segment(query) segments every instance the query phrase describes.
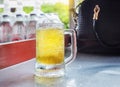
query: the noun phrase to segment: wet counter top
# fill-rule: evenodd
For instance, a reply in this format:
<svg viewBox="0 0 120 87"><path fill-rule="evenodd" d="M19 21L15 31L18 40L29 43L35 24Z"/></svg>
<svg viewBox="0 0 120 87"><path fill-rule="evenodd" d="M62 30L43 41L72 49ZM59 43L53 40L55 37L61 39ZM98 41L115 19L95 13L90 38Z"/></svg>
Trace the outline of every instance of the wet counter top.
<svg viewBox="0 0 120 87"><path fill-rule="evenodd" d="M69 65L66 68L66 74L64 77L58 78L39 78L34 76L34 72L35 58L29 60L12 66L5 68L0 70L0 87L120 87L120 56L110 55L100 55L86 54L82 54L78 53L77 57L74 62L73 62Z"/></svg>

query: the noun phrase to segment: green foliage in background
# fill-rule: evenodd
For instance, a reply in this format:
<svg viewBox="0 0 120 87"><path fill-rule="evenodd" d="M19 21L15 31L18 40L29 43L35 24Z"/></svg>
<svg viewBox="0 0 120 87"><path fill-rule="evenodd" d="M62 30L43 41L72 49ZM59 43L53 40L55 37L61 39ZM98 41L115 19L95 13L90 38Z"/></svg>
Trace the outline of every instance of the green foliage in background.
<svg viewBox="0 0 120 87"><path fill-rule="evenodd" d="M85 0L78 0L78 3L80 3L84 1Z"/></svg>
<svg viewBox="0 0 120 87"><path fill-rule="evenodd" d="M0 8L0 13L1 13L5 10L3 8Z"/></svg>
<svg viewBox="0 0 120 87"><path fill-rule="evenodd" d="M62 22L64 23L65 27L65 28L69 28L69 6L59 2L55 4L42 4L41 9L44 13L54 13L58 14L59 17ZM25 6L24 8L23 6L23 11L28 14L33 11L34 8L31 6Z"/></svg>
<svg viewBox="0 0 120 87"><path fill-rule="evenodd" d="M23 6L23 11L28 14L33 11L34 7L33 9L33 6L25 6L24 8Z"/></svg>
<svg viewBox="0 0 120 87"><path fill-rule="evenodd" d="M58 14L59 17L62 22L64 23L65 27L65 28L69 28L69 6L62 3L59 3L59 2L55 4L44 4L41 6L41 10L45 13L54 13Z"/></svg>

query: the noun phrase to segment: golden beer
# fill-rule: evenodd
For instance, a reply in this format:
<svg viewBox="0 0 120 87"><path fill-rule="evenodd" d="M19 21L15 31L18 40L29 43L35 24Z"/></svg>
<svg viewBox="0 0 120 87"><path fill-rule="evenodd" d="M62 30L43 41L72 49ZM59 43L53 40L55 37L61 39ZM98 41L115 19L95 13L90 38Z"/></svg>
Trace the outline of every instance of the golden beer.
<svg viewBox="0 0 120 87"><path fill-rule="evenodd" d="M60 64L64 62L64 29L54 28L49 28L45 29L38 29L36 32L36 61L41 64L47 64L45 65L50 64Z"/></svg>

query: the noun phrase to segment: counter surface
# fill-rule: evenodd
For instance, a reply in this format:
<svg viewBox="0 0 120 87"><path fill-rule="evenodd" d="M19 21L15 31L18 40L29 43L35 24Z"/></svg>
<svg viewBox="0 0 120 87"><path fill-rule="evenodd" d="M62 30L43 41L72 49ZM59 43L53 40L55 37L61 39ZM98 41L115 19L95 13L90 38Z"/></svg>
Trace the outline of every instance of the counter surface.
<svg viewBox="0 0 120 87"><path fill-rule="evenodd" d="M34 58L30 60L14 65L0 70L0 87L120 87L120 56L115 56L111 55L111 56L106 55L102 55L84 54L78 54L77 57L74 62L73 62L69 65L66 68L66 76L61 78L50 78L52 79L46 78L38 78L34 76L34 68L35 60Z"/></svg>

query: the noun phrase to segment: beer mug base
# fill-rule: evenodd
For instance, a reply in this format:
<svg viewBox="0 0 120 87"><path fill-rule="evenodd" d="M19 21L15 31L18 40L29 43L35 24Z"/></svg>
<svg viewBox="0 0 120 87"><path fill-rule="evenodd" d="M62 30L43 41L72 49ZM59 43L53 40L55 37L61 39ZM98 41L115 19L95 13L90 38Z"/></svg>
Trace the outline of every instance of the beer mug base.
<svg viewBox="0 0 120 87"><path fill-rule="evenodd" d="M45 65L36 63L35 68L35 75L39 77L61 77L65 75L65 68L64 64L50 65Z"/></svg>

